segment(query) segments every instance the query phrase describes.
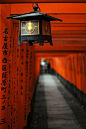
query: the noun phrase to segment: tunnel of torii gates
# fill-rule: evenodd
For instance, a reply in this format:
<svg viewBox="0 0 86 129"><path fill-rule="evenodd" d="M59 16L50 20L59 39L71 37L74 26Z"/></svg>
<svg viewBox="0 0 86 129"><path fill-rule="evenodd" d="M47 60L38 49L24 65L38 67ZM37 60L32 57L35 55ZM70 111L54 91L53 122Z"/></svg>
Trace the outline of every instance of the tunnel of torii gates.
<svg viewBox="0 0 86 129"><path fill-rule="evenodd" d="M0 0L0 129L23 129L27 125L27 121L30 115L31 111L31 107L34 94L36 87L37 80L39 76L40 70L40 66L41 58L47 59L47 62L50 62L51 68L52 70L67 87L69 89L73 92L80 101L86 103L86 0L49 0L39 0L37 1L42 13L45 13L63 20L62 22L56 21L51 22L51 28L53 47L49 43L45 43L44 46L39 46L39 44L34 44L32 47L27 44L21 43L21 45L17 47L18 39L19 25L19 21L11 19L6 19L7 16L25 13L33 11L32 4L31 2L37 2L34 0L21 0L21 4L19 0L17 0L18 4L15 0Z"/></svg>

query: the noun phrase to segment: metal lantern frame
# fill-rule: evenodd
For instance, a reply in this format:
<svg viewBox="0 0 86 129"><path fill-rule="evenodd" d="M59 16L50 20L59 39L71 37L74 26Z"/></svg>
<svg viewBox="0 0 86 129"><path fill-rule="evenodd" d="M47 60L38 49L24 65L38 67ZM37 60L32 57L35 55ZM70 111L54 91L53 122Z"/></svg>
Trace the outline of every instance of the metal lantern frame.
<svg viewBox="0 0 86 129"><path fill-rule="evenodd" d="M41 14L40 9L37 3L36 4L35 2L36 6L34 6L33 7L34 3L32 4L33 8L35 10L29 13L26 13L18 15L7 17L5 18L10 19L8 18L19 20L19 34L18 45L19 47L20 43L29 43L30 47L31 45L32 47L33 43L40 43L38 44L42 46L44 45L43 43L51 42L50 43L50 45L54 45L52 44L51 31L50 21L54 21L57 20L62 22L62 20L51 16L46 14L47 13L42 13ZM34 22L38 21L37 24L38 22L38 26L35 26L35 24L31 22L35 21ZM35 32L35 28L36 28L38 27L37 33L33 33ZM24 28L22 25L23 23L26 24ZM24 31L24 33L21 32Z"/></svg>

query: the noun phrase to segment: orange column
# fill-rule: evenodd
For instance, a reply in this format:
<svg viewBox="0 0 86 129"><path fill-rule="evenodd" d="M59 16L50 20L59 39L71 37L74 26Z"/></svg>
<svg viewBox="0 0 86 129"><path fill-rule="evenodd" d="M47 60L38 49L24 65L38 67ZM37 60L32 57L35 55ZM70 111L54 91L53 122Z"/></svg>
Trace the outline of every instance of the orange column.
<svg viewBox="0 0 86 129"><path fill-rule="evenodd" d="M30 101L30 105L31 107L32 94L32 46L29 46L29 91L30 97L29 95Z"/></svg>
<svg viewBox="0 0 86 129"><path fill-rule="evenodd" d="M10 121L8 119L8 115L7 117L8 113L7 115L8 108L8 106L10 110L10 105L9 107L8 103L10 100L8 102L8 98L9 96L10 98L10 94L8 97L8 84L9 75L8 77L9 73L9 57L8 59L9 55L9 45L8 45L10 41L10 21L8 21L6 20L6 16L10 15L10 5L8 5L2 4L4 5L0 5L0 129L5 129L9 127L10 129Z"/></svg>
<svg viewBox="0 0 86 129"><path fill-rule="evenodd" d="M22 129L23 129L25 122L24 124L24 119L25 105L25 66L26 58L25 60L26 56L26 52L25 54L26 50L25 52L26 48L25 50L26 46L25 45L27 44L21 44L20 47L20 63L19 74L20 78L19 83L20 81L19 88L19 127Z"/></svg>
<svg viewBox="0 0 86 129"><path fill-rule="evenodd" d="M82 88L82 84L81 86L82 79L81 81L82 71L82 57L80 52L78 56L79 64L78 63L79 67L79 89L81 92Z"/></svg>
<svg viewBox="0 0 86 129"><path fill-rule="evenodd" d="M8 114L7 115L9 116L8 123L8 127L11 128L11 94L12 90L11 92L12 88L11 89L12 83L11 79L12 75L12 34L10 37L10 41L8 45L9 47L8 51L9 55L9 63L8 61L9 69L9 73L8 78L9 76L8 83Z"/></svg>
<svg viewBox="0 0 86 129"><path fill-rule="evenodd" d="M13 76L13 90L12 88L13 92L13 129L16 129L16 125L17 127L16 122L16 112L17 114L16 110L17 112L17 106L16 108L17 104L16 106L17 102L16 104L16 98L17 94L16 96L17 88L17 75L16 77L17 73L17 67L16 60L17 56L16 53L17 45L16 36L17 32L16 34L16 29L15 24L13 29L15 33L13 33L13 58L12 56L13 60L13 74L12 72Z"/></svg>
<svg viewBox="0 0 86 129"><path fill-rule="evenodd" d="M86 95L86 53L84 53L83 56L83 66L84 64L83 69L83 73L84 77L83 75L84 80L83 87L84 92Z"/></svg>
<svg viewBox="0 0 86 129"><path fill-rule="evenodd" d="M40 58L35 56L35 84L36 86L37 79L39 75L40 70L40 66L41 60Z"/></svg>
<svg viewBox="0 0 86 129"><path fill-rule="evenodd" d="M26 106L26 115L25 113L26 117L26 121L27 120L27 116L28 116L30 111L30 107L29 102L30 104L29 100L30 102L29 97L29 44L26 44L26 79L25 86L26 84L25 88L26 92L25 96L26 100L25 104Z"/></svg>
<svg viewBox="0 0 86 129"><path fill-rule="evenodd" d="M17 49L16 49L16 129L18 129L19 128L19 118L22 117L19 114L20 113L20 107L19 107L19 103L20 103L20 91L19 90L20 90L20 46L17 46ZM16 41L16 43L19 43L17 42L18 40ZM17 36L18 36L18 33L17 33ZM18 30L18 27L17 30ZM18 39L18 37L17 38ZM17 32L18 32L18 31Z"/></svg>

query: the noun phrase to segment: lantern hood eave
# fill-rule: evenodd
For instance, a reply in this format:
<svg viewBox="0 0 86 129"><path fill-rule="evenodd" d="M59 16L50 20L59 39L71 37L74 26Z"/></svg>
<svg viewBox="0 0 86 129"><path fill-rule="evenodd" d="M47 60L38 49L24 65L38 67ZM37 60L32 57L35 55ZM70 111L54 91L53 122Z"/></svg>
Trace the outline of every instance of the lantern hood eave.
<svg viewBox="0 0 86 129"><path fill-rule="evenodd" d="M51 21L57 20L61 22L62 22L62 20L51 16L46 14L47 13L42 13L38 11L33 11L33 12L21 14L8 17L5 18L7 19L11 19L22 20L26 19L24 20L29 19L34 19L36 16L36 18L40 17L41 19L41 16L43 20L44 19Z"/></svg>

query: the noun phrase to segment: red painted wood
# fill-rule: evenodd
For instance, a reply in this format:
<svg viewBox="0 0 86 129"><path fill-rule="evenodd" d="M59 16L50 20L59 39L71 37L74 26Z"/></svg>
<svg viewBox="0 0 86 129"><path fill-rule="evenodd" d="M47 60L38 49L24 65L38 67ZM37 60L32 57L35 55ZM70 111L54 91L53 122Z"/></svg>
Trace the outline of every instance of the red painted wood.
<svg viewBox="0 0 86 129"><path fill-rule="evenodd" d="M62 14L67 13L67 14L74 13L80 13L80 14L82 13L86 13L86 3L70 3L72 4L68 3L38 3L39 6L41 10L41 12L46 13L64 13ZM32 3L27 4L23 3L24 4L11 4L11 14L16 14L27 13L31 11L33 11L32 4Z"/></svg>
<svg viewBox="0 0 86 129"><path fill-rule="evenodd" d="M36 2L45 3L49 3L47 2L51 3L55 3L53 2L58 3L74 3L72 2L76 3L80 3L78 2L82 3L86 2L85 0L46 0L48 1L44 0L28 0L30 1L26 0L16 0L18 1L14 0L1 0L0 2L1 4L5 3L3 4L8 3L31 3Z"/></svg>
<svg viewBox="0 0 86 129"><path fill-rule="evenodd" d="M8 16L11 14L17 14L32 11L32 6L31 2L30 4L22 4L0 5L0 56L1 54L0 63L0 84L2 84L2 65L3 65L2 60L5 56L8 60L8 61L6 65L7 71L6 85L8 89L6 90L9 91L10 89L10 95L9 92L5 93L6 97L6 109L4 112L0 110L0 124L2 120L3 118L5 123L6 120L6 123L0 125L0 129L7 129L8 125L11 127L8 129L16 129L20 128L23 129L24 125L25 127L27 123L27 117L31 111L31 102L34 92L34 90L36 86L37 79L39 75L41 58L47 59L53 69L68 81L76 86L79 90L84 92L85 94L86 92L86 86L85 88L86 82L86 31L85 33L86 27L86 9L85 11L86 4L78 3L64 3L66 4L60 3L40 3L39 5L41 9L42 12L46 12L51 15L63 19L63 22L61 23L57 21L53 22L51 22L52 30L52 35L53 47L52 45L51 47L49 43L44 44L44 46L39 46L39 44L34 44L33 46L29 46L29 44L21 44L21 46L17 46L18 40L18 21L14 20L6 20L6 16ZM6 27L8 28L8 50L7 55L3 55L2 47L4 42L3 37L6 35L3 32ZM4 92L1 92L1 88L0 90L0 103L1 107L0 108L2 108L2 99L1 99ZM8 106L8 101L10 104L10 106ZM8 67L10 63L11 67ZM4 73L3 77L5 77ZM46 7L49 6L49 8ZM27 64L28 61L28 66ZM10 97L9 99L7 98Z"/></svg>
<svg viewBox="0 0 86 129"><path fill-rule="evenodd" d="M0 6L0 57L1 55L0 60L0 129L8 128L8 122L10 125L10 120L8 120L8 86L9 86L8 82L9 76L8 77L9 73L9 64L8 61L9 63L8 59L9 60L8 56L9 58L9 54L8 50L9 46L8 44L10 40L10 26L9 26L10 22L8 21L7 23L5 17L10 14L10 11L9 6L5 5L1 5L3 6ZM8 28L9 28L9 30L5 31L7 27ZM8 12L5 11L8 10ZM5 32L9 31L8 32L8 33ZM7 37L9 38L5 38L6 37Z"/></svg>

